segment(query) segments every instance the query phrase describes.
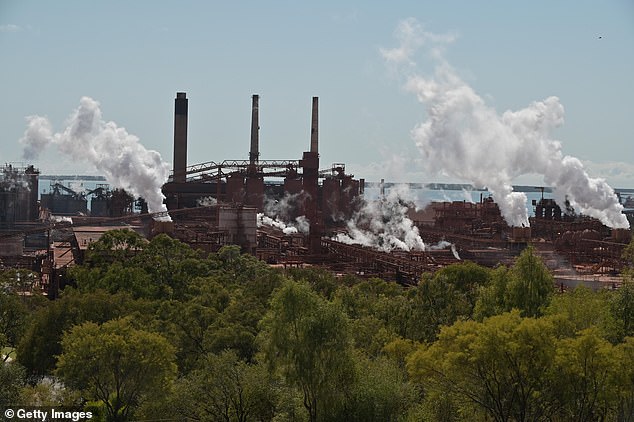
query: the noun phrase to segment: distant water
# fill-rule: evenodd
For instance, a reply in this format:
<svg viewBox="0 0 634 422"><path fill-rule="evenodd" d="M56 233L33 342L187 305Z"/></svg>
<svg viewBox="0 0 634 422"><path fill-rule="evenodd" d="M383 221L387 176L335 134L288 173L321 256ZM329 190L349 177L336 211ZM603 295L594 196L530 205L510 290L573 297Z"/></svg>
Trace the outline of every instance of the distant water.
<svg viewBox="0 0 634 422"><path fill-rule="evenodd" d="M452 187L448 189L429 189L422 186L412 185L409 190L411 194L416 200L416 205L421 207L431 202L454 201L480 202L481 198L487 198L491 196L491 192L484 190L460 189L456 189L456 185L447 185ZM71 178L65 178L52 180L52 177L39 181L39 194L51 192L51 187L56 181L78 193L86 193L96 188L98 185L107 183L105 181L97 180L86 180ZM528 216L534 216L534 209L532 205L533 200L539 201L542 197L541 191L532 191L526 187L528 189L523 189L528 198L527 203ZM377 183L366 183L364 197L369 200L373 200L379 197L380 189ZM396 184L386 183L385 191L386 195L393 189L397 189L399 185ZM629 195L634 195L634 190L626 189L620 189L625 198ZM543 198L553 198L551 191L547 188L543 194ZM87 205L90 206L90 200Z"/></svg>
<svg viewBox="0 0 634 422"><path fill-rule="evenodd" d="M480 190L446 190L438 189L410 188L408 192L415 198L415 202L418 207L423 207L431 202L444 202L463 201L476 203L483 199L488 198L492 196L490 191ZM524 192L527 197L527 210L529 216L534 216L534 207L531 205L533 200L539 201L542 198L542 192ZM379 198L380 189L373 187L366 187L364 195L367 200L374 200ZM551 192L546 191L543 195L544 198L549 199L553 197ZM391 189L395 189L395 187L385 187L385 194L388 195Z"/></svg>
<svg viewBox="0 0 634 422"><path fill-rule="evenodd" d="M39 199L41 199L41 194L52 193L54 184L58 183L72 190L78 194L86 194L95 189L97 185L108 184L104 181L86 180L80 180L73 178L65 178L57 179L47 178L43 180L39 180ZM90 210L90 197L88 197L87 205ZM63 194L67 194L67 192L62 192Z"/></svg>

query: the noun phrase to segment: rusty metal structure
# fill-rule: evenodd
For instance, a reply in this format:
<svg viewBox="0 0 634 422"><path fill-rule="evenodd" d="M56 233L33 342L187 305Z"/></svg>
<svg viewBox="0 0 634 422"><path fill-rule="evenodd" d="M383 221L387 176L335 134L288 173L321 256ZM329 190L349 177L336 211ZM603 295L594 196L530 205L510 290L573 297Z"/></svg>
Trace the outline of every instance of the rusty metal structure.
<svg viewBox="0 0 634 422"><path fill-rule="evenodd" d="M187 102L185 93L178 93L175 102L174 149L174 167L172 175L163 188L168 209L195 207L200 198L212 197L219 202L251 207L262 213L268 201L285 201L286 207L279 217L288 222L305 215L311 225L307 233L286 233L276 227L258 226L256 256L270 263L284 266L321 265L330 267L333 271L350 272L367 276L378 275L409 283L416 281L423 272L433 271L459 259L467 259L491 267L502 264L510 265L523 248L532 243L554 268L579 260L589 265L589 269L603 272L620 270L623 264L619 257L630 238L630 232L620 234L617 241L613 232L593 219L576 215L568 203L562 208L551 199L543 199L534 203L535 217L531 218L531 227L509 227L505 222L496 203L490 198L481 197L479 202L441 202L431 204L425 221L412 219L426 243L451 242L455 254L447 249L412 252L381 252L360 246L344 244L333 240L335 232L345 230L344 222L350 219L363 201L364 182L346 173L345 164L337 163L326 169L320 169L318 98L312 98L310 146L300 159L261 160L259 130L259 95L252 95L250 148L247 160L212 161L188 166L186 158L187 144ZM385 184L381 182L381 196ZM598 234L589 236L588 231Z"/></svg>
<svg viewBox="0 0 634 422"><path fill-rule="evenodd" d="M88 215L88 201L85 192L77 192L69 187L64 186L61 182L56 182L51 184L49 193L43 193L41 196L41 207L47 209L53 214L63 216Z"/></svg>
<svg viewBox="0 0 634 422"><path fill-rule="evenodd" d="M102 234L115 228L130 228L149 238L165 233L205 252L214 252L225 245L232 244L270 264L287 268L309 265L323 266L338 274L353 274L363 277L380 277L408 285L417 283L421 276L462 260L469 260L485 266L510 265L526 246L532 245L562 284L592 279L598 286L615 285L615 278L626 264L621 257L632 237L631 231L610 229L594 219L576 214L569 204L560 205L545 197L533 202L535 216L530 218L530 227L509 227L502 217L498 206L492 199L481 196L479 202L433 202L423 211L408 211L409 218L427 246L424 250L384 252L365 246L347 244L334 240L337 234L347 232L346 224L364 203L365 181L347 173L345 163L336 163L321 169L319 150L319 97L312 97L310 143L300 159L261 159L259 129L260 97L256 94L251 97L251 126L248 158L241 160L209 161L192 165L187 163L187 133L189 101L185 92L177 92L174 105L174 150L172 174L162 188L168 212L149 214L144 201L105 184L97 184L94 190L78 192L57 182L37 201L39 171L31 166L5 165L0 174L0 267L17 266L39 271L51 297L63 286L65 269L82 261L85 250ZM269 217L288 222L301 220L309 223L305 230L288 231L276 226L260 225L259 214L269 210ZM379 185L381 200L385 200L385 183L383 179ZM435 244L452 245L435 248Z"/></svg>
<svg viewBox="0 0 634 422"><path fill-rule="evenodd" d="M331 226L351 218L355 202L363 190L363 180L357 180L345 172L345 164L334 164L329 168L320 170L319 153L319 136L318 97L312 97L310 145L309 150L303 153L301 159L260 160L259 120L259 95L252 95L250 148L248 160L233 160L213 161L186 166L187 136L187 115L188 107L185 93L178 93L175 102L174 151L174 169L163 189L168 210L195 207L202 199L210 197L221 203L241 204L263 213L266 202L285 200L289 204L284 211L285 217L291 220L304 215L310 223L307 246L311 254L321 254L321 239L326 226Z"/></svg>
<svg viewBox="0 0 634 422"><path fill-rule="evenodd" d="M38 200L39 178L39 170L30 165L23 165L5 164L0 171L0 269L9 267L29 269L37 272L46 256L45 248L48 243L47 237L42 231Z"/></svg>
<svg viewBox="0 0 634 422"><path fill-rule="evenodd" d="M37 221L39 216L38 207L38 183L39 171L31 165L23 167L10 164L5 164L0 171L0 228L10 228L17 223L23 223Z"/></svg>

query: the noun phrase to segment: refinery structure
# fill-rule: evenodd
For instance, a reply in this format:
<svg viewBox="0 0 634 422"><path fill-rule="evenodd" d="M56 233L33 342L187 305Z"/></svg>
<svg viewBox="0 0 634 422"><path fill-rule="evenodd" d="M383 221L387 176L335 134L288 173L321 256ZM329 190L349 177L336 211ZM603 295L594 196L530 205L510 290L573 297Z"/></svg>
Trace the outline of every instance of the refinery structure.
<svg viewBox="0 0 634 422"><path fill-rule="evenodd" d="M273 266L324 266L339 274L353 274L366 277L377 276L404 284L414 284L425 273L465 260L492 267L511 263L523 248L531 244L553 272L560 289L586 282L595 288L618 286L623 265L622 252L632 237L630 229L608 227L593 218L575 213L573 209L543 195L534 201L530 226L509 227L494 200L483 195L476 201L433 202L420 210L398 197L391 197L385 183L368 183L347 172L344 163L321 165L319 153L319 106L317 97L312 97L311 129L301 158L261 159L259 131L259 95L252 95L250 148L247 160L216 160L190 165L187 159L188 98L180 91L175 97L173 166L169 179L161 186L166 210L158 212L150 209L144 199L105 183L98 183L89 189L77 189L54 179L45 187L38 169L31 165L5 164L0 171L0 268L26 268L41 274L43 288L53 298L66 282L66 269L82 261L87 249L108 230L128 228L148 238L164 233L205 252L213 252L225 245L237 246ZM378 198L367 198L366 187L378 186ZM624 210L632 223L632 207Z"/></svg>

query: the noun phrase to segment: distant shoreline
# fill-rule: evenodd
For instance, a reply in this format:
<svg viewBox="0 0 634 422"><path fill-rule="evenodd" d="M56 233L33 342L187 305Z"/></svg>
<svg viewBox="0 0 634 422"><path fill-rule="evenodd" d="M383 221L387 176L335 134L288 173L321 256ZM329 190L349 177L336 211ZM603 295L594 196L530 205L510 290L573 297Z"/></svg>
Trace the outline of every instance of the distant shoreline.
<svg viewBox="0 0 634 422"><path fill-rule="evenodd" d="M396 186L405 185L412 189L443 190L451 190L482 191L487 192L488 188L477 188L470 184L448 183L408 183L384 182L384 188L391 188ZM552 187L547 186L525 185L513 185L512 187L514 192L539 192L543 189L544 193L552 193ZM365 181L365 188L380 188L382 182L371 182ZM634 188L613 188L616 193L634 193Z"/></svg>
<svg viewBox="0 0 634 422"><path fill-rule="evenodd" d="M406 185L411 189L443 190L460 191L481 191L488 192L487 188L478 189L471 184L451 183L417 183L411 182L407 183L387 182L383 182L384 187L388 189L397 186ZM94 181L107 181L106 176L94 175L40 175L39 180L71 180ZM543 188L544 193L552 193L552 187L545 186L525 185L513 185L513 191L518 192L541 192ZM365 181L365 188L381 188L381 182L377 182ZM618 193L634 193L634 188L612 188Z"/></svg>

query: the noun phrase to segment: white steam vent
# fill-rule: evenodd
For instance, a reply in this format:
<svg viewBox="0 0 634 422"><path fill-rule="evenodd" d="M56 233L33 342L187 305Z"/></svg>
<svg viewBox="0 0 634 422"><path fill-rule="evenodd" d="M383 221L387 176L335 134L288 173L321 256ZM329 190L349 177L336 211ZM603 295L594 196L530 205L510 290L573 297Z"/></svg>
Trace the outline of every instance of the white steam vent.
<svg viewBox="0 0 634 422"><path fill-rule="evenodd" d="M122 127L113 122L104 122L98 102L89 97L82 97L79 106L69 117L67 125L61 132L53 133L51 122L46 117L34 116L27 117L28 126L20 142L24 146L23 155L24 159L35 159L43 149L50 144L54 145L59 151L75 160L92 164L96 170L104 175L110 185L124 189L137 197L142 197L147 201L149 213L165 211L161 188L168 178L170 165L162 161L160 154L156 151L146 149L135 135L130 134Z"/></svg>
<svg viewBox="0 0 634 422"><path fill-rule="evenodd" d="M412 130L412 135L429 170L467 181L480 188L488 187L508 224L514 226L529 226L525 193L513 192L512 181L521 175L534 174L543 176L544 183L553 187L555 199L561 204L566 197L573 206L585 214L596 218L611 228L628 228L629 224L613 189L602 179L590 177L578 159L563 154L561 143L551 137L552 131L564 123L564 109L558 98L553 96L534 102L524 109L499 114L459 77L443 56L443 45L453 41L453 37L436 35L423 31L422 26L413 18L400 23L395 33L401 45L393 49L382 49L381 53L390 66L396 66L406 77L405 87L426 107L427 119ZM429 50L436 63L435 74L424 76L416 73L412 55L422 46Z"/></svg>
<svg viewBox="0 0 634 422"><path fill-rule="evenodd" d="M418 250L425 250L425 244L412 220L407 215L408 207L414 206L414 198L407 185L399 185L390 190L387 196L379 200L364 203L362 208L354 214L353 218L347 222L347 234L339 234L333 239L346 244L357 244L374 248L381 251L388 252L395 250L413 251Z"/></svg>

